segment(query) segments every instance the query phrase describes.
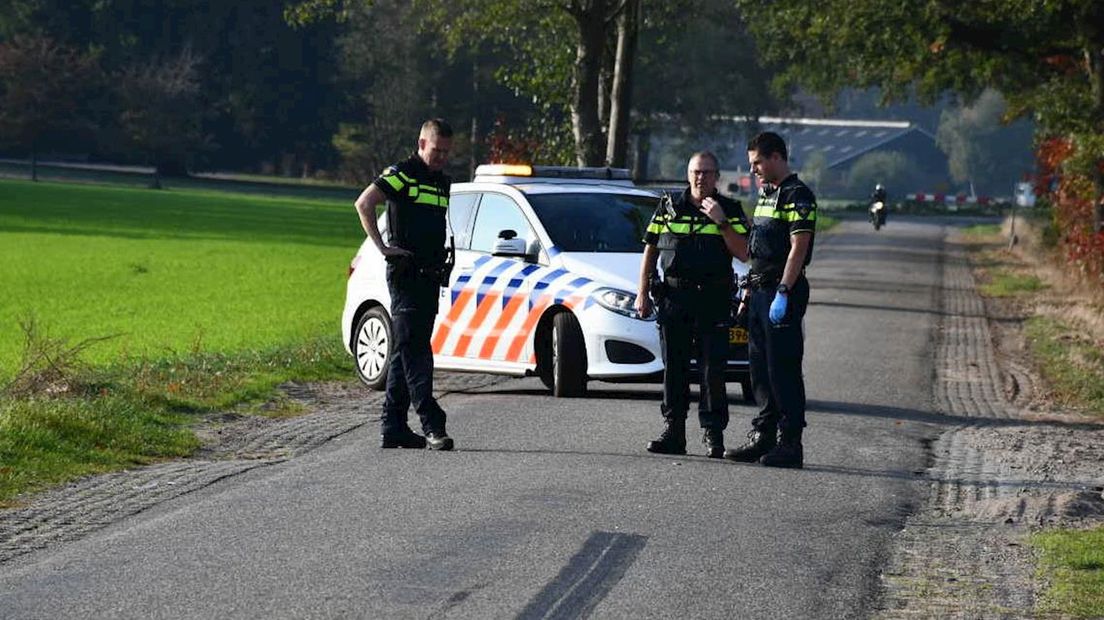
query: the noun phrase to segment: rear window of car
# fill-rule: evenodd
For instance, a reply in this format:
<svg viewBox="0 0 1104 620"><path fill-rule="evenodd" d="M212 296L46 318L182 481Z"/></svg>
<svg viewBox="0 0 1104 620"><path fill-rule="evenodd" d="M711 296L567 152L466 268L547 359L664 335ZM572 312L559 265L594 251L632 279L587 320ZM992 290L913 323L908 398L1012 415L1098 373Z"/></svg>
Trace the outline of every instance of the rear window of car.
<svg viewBox="0 0 1104 620"><path fill-rule="evenodd" d="M643 248L642 240L646 227L658 204L658 198L650 196L604 193L542 193L527 195L529 202L557 248L563 251L578 252L641 252Z"/></svg>

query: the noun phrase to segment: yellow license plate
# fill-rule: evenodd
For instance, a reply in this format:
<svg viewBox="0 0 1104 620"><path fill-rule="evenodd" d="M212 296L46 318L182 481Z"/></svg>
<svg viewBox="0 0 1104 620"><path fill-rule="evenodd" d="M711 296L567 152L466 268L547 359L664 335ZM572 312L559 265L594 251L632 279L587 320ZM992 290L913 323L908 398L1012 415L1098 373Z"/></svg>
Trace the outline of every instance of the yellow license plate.
<svg viewBox="0 0 1104 620"><path fill-rule="evenodd" d="M748 340L748 333L746 329L739 327L731 327L729 331L729 338L730 344L747 344Z"/></svg>

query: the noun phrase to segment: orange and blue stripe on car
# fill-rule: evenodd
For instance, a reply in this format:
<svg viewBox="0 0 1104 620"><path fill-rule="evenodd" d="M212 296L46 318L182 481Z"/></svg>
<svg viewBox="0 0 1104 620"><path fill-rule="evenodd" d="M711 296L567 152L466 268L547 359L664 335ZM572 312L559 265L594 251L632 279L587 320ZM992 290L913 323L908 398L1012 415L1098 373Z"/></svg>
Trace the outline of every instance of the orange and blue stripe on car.
<svg viewBox="0 0 1104 620"><path fill-rule="evenodd" d="M435 330L431 343L431 347L434 353L441 353L444 345L448 338L452 328L456 323L468 301L473 296L473 291L468 285L476 270L491 260L491 256L480 256L473 264L471 272L460 274L451 288L451 304L448 314L440 321Z"/></svg>
<svg viewBox="0 0 1104 620"><path fill-rule="evenodd" d="M467 324L454 349L453 356L464 357L475 333L483 324L491 310L497 306L501 294L493 289L500 275L515 263L504 260L488 272L482 279L482 283L478 288L476 294L476 310L474 315Z"/></svg>
<svg viewBox="0 0 1104 620"><path fill-rule="evenodd" d="M481 359L503 359L507 361L534 360L531 336L542 314L552 305L560 304L576 310L581 302L586 309L593 301L589 293L596 287L590 278L572 276L567 270L520 263L516 260L481 257L474 265L472 273L461 274L451 288L452 305L437 326L432 342L434 353L460 357L471 356L479 336L484 336L474 357Z"/></svg>
<svg viewBox="0 0 1104 620"><path fill-rule="evenodd" d="M491 359L502 335L521 307L527 301L528 296L517 293L524 281L533 273L541 269L534 265L527 265L509 281L501 299L503 308L490 332L485 339L477 357L484 359Z"/></svg>

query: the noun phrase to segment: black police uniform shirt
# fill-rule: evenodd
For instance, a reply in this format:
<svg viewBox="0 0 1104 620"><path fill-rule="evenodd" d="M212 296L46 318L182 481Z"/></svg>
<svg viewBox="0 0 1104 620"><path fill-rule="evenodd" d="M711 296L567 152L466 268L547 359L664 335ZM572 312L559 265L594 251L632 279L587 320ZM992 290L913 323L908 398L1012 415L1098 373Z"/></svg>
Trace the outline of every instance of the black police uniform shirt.
<svg viewBox="0 0 1104 620"><path fill-rule="evenodd" d="M791 248L791 236L796 233L809 233L810 241L803 265L811 264L816 218L816 200L812 191L793 172L777 186L771 189L764 188L761 192L754 212L749 241L750 269L752 273L781 276Z"/></svg>
<svg viewBox="0 0 1104 620"><path fill-rule="evenodd" d="M661 201L650 221L643 240L646 244L655 245L659 251L659 266L666 278L680 278L693 281L706 282L732 278L731 256L724 242L723 231L691 202L689 187L681 195L673 197L669 204L665 199ZM737 234L747 234L747 221L740 203L716 193L712 196L720 204L729 223Z"/></svg>
<svg viewBox="0 0 1104 620"><path fill-rule="evenodd" d="M408 159L387 168L373 183L388 199L388 222L391 238L391 243L412 252L416 263L428 265L443 261L446 232L446 215L451 184L450 178L442 172L431 170L416 153Z"/></svg>

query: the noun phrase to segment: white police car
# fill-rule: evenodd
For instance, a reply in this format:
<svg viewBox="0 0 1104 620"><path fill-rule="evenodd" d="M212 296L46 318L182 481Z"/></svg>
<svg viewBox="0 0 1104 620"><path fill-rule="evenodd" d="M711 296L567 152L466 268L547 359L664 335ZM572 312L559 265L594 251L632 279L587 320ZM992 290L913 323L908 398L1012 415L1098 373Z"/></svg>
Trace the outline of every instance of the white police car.
<svg viewBox="0 0 1104 620"><path fill-rule="evenodd" d="M539 376L556 396L582 396L590 379L617 382L660 381L663 373L659 337L654 317L639 317L633 308L643 247L641 239L660 195L632 184L627 170L600 168L590 169L510 165L479 165L473 182L452 185L448 217L456 249L456 263L447 288L442 287L432 341L436 369ZM351 263L342 323L344 345L355 359L358 377L369 386L380 390L384 386L390 353L390 300L385 277L385 260L368 238ZM732 328L728 380L742 383L745 397L750 398L745 330ZM386 236L386 215L379 218L381 232ZM738 273L746 273L746 267L734 261Z"/></svg>

